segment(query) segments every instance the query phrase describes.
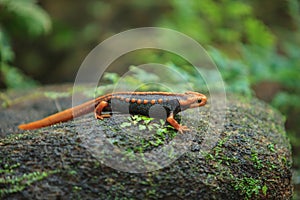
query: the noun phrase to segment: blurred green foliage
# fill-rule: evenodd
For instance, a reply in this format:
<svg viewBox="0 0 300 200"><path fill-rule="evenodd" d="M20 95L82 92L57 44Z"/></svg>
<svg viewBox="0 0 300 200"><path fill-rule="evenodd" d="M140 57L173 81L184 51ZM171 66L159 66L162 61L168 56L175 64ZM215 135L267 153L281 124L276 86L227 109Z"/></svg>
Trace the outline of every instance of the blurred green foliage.
<svg viewBox="0 0 300 200"><path fill-rule="evenodd" d="M72 81L80 64L90 50L102 41L112 35L132 28L148 26L156 26L170 28L186 34L196 40L207 49L209 54L215 62L225 82L227 92L242 93L248 97L255 95L269 102L287 116L287 128L291 138L295 156L295 165L300 167L300 160L296 158L300 149L300 128L298 124L300 120L300 31L300 0L275 0L271 1L249 0L238 1L234 0L176 0L154 1L150 0L110 1L101 0L73 1L43 0L38 3L34 0L0 0L0 88L23 88L37 84L22 73L21 69L43 83ZM184 59L171 53L152 50L142 50L138 52L129 53L127 59L120 58L113 65L125 67L117 73L108 73L103 77L111 83L106 89L112 89L113 86L128 69L132 72L132 76L126 78L125 83L132 86L141 85L140 90L167 90L167 88L157 84L153 86L143 84L144 80L159 82L164 81L175 85L178 91L187 90L190 86L180 84L177 80L171 77L163 79L148 71L131 66L149 62L165 64L176 71L195 88L205 92L204 82ZM53 26L51 33L40 40L37 37L49 32ZM49 16L41 7L50 12ZM217 74L211 73L211 78ZM32 43L33 38L38 42ZM100 85L101 90L105 89Z"/></svg>
<svg viewBox="0 0 300 200"><path fill-rule="evenodd" d="M199 1L195 0L186 1L176 0L170 0L170 4L172 5L172 9L164 14L165 15L157 24L157 25L182 31L203 44L230 45L232 48L242 42L252 44L254 45L269 46L274 44L275 38L266 26L254 16L251 6L244 1L222 0L218 1L212 0L203 0Z"/></svg>
<svg viewBox="0 0 300 200"><path fill-rule="evenodd" d="M34 38L41 34L46 33L50 30L51 26L51 21L47 13L38 6L34 0L0 0L0 77L1 75L0 83L5 85L8 88L20 88L31 87L37 83L28 77L27 77L17 68L12 65L15 58L14 53L12 49L12 42L13 36L17 35L22 37L25 39L30 38Z"/></svg>
<svg viewBox="0 0 300 200"><path fill-rule="evenodd" d="M241 60L236 59L232 59L225 55L225 53L224 53L219 50L215 48L211 48L209 51L210 56L211 56L218 67L222 75L223 80L224 80L227 92L238 93L243 94L248 97L252 96L253 92L251 88L251 83L249 75L249 70L246 64Z"/></svg>

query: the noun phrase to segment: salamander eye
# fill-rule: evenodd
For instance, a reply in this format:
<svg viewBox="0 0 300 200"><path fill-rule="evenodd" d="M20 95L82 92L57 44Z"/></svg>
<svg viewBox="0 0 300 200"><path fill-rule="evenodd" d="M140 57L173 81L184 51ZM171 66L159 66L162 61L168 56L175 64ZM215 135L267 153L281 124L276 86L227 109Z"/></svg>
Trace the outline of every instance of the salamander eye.
<svg viewBox="0 0 300 200"><path fill-rule="evenodd" d="M198 99L197 102L200 103L202 102L202 99Z"/></svg>

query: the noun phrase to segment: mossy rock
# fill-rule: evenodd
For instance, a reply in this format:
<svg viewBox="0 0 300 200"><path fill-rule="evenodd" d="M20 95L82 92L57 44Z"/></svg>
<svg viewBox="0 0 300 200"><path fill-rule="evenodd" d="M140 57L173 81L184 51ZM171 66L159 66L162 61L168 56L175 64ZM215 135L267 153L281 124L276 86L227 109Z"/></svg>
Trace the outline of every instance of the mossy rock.
<svg viewBox="0 0 300 200"><path fill-rule="evenodd" d="M73 121L37 130L21 132L15 128L18 123L33 120L54 112L55 104L45 97L25 100L1 110L2 124L6 121L6 126L1 129L3 136L0 140L0 194L3 199L124 199L290 199L292 195L291 150L283 125L284 119L279 113L264 103L254 98L250 100L237 95L228 95L227 100L226 117L222 129L207 128L211 125L210 119L219 115L218 111L211 111L211 104L200 109L198 114L188 118L187 122L192 131L183 134L193 133L194 137L190 141L186 152L169 165L158 170L141 173L131 173L117 170L108 166L96 157L84 144L84 139L77 131L84 131L88 134L100 132L113 139L115 144L125 148L127 152L144 151L149 151L156 148L161 148L180 134L169 128L163 129L164 137L160 138L160 143L155 143L157 138L149 136L149 144L138 149L129 147L137 147L142 138L129 133L136 133L144 122L139 122L132 126L126 126L126 133L120 128L130 122L127 115L116 115L103 121L94 123L93 114L78 118L75 126ZM217 140L209 151L202 151L204 136L217 134ZM147 125L141 132L151 135L148 126L162 128L154 125L161 123L154 120L151 125ZM66 107L70 99L55 99ZM16 115L17 117L11 120Z"/></svg>

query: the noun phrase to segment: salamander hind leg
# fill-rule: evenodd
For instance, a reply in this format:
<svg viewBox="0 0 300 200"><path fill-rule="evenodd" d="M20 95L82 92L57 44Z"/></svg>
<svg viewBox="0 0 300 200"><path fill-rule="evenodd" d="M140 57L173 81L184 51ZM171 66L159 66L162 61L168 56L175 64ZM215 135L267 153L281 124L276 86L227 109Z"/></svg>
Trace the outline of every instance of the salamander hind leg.
<svg viewBox="0 0 300 200"><path fill-rule="evenodd" d="M191 130L186 126L183 126L178 123L174 118L174 114L172 112L167 119L168 122L177 130L181 133L185 132L183 131L187 131Z"/></svg>
<svg viewBox="0 0 300 200"><path fill-rule="evenodd" d="M95 117L97 119L104 120L102 119L111 117L111 115L109 114L102 114L102 110L106 107L108 106L108 102L104 101L101 101L96 107L94 111Z"/></svg>

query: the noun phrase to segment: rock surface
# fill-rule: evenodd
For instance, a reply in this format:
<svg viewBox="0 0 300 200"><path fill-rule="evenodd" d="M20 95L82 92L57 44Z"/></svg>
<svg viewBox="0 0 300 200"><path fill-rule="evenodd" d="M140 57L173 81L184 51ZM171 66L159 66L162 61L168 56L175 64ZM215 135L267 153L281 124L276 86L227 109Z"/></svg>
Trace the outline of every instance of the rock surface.
<svg viewBox="0 0 300 200"><path fill-rule="evenodd" d="M221 113L209 109L213 106L209 104L198 111L197 115L188 115L186 120L180 120L190 126L192 131L184 134L192 134L184 153L168 165L157 170L140 173L131 173L117 169L127 169L110 166L92 152L85 143L85 137L80 132L86 133L86 137L94 136L100 133L105 134L113 144L125 150L130 164L130 156L134 160L135 155L139 155L157 148L160 149L177 137L183 137L171 129L158 126L160 122L154 121L146 125L144 119L133 124L126 115L115 115L111 118L95 123L92 114L81 117L74 122L67 122L54 126L32 131L21 132L15 128L20 122L30 121L55 112L55 105L62 104L64 109L70 102L68 98L52 100L45 98L24 98L20 101L16 101L9 108L1 109L0 170L0 196L4 199L150 199L290 199L292 195L291 170L291 154L290 145L285 133L282 116L267 105L255 99L249 100L239 96L230 95L227 99L226 117L221 129L215 129L211 121ZM205 139L208 135L217 136L212 148L207 151L203 151ZM159 128L164 131L159 136L149 130L150 126ZM130 134L143 131L143 135ZM102 141L95 140L93 144L97 143ZM45 87L42 91L50 89Z"/></svg>

